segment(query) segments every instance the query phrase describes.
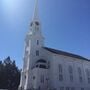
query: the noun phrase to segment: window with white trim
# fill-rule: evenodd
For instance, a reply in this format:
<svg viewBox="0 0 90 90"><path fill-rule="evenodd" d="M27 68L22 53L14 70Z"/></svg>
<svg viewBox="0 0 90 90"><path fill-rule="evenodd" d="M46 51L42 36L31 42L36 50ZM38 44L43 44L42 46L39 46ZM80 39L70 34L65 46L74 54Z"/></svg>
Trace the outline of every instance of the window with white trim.
<svg viewBox="0 0 90 90"><path fill-rule="evenodd" d="M39 50L36 50L36 56L39 56Z"/></svg>
<svg viewBox="0 0 90 90"><path fill-rule="evenodd" d="M63 81L63 69L61 64L58 65L59 75L59 81Z"/></svg>
<svg viewBox="0 0 90 90"><path fill-rule="evenodd" d="M70 81L73 82L73 68L70 64L68 68L69 73Z"/></svg>

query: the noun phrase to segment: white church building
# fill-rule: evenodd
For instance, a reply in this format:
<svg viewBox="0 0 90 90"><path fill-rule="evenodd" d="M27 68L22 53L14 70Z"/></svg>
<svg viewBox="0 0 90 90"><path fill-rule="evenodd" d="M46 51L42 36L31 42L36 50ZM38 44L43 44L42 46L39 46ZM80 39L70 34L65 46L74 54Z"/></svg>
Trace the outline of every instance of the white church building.
<svg viewBox="0 0 90 90"><path fill-rule="evenodd" d="M37 1L39 0L36 0L34 15L30 25L30 29L27 34L25 40L25 46L24 51L25 51L23 59L23 69L21 73L21 78L19 88L19 90L90 90L90 62L87 58L81 57L83 56L78 55L63 51L54 49L47 47L44 46L44 38L41 31L41 24L38 15L38 11L37 7L38 7Z"/></svg>

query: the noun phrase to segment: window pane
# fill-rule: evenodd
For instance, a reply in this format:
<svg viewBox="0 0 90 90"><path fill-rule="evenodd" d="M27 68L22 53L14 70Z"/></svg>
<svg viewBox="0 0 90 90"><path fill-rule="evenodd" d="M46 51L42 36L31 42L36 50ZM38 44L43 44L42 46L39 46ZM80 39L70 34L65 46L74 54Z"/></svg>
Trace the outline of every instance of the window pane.
<svg viewBox="0 0 90 90"><path fill-rule="evenodd" d="M69 66L68 69L69 69L69 73L72 74L73 73L73 69L72 66Z"/></svg>
<svg viewBox="0 0 90 90"><path fill-rule="evenodd" d="M80 76L81 74L81 69L82 68L78 67L78 72Z"/></svg>
<svg viewBox="0 0 90 90"><path fill-rule="evenodd" d="M37 49L36 54L36 56L39 56L39 51Z"/></svg>
<svg viewBox="0 0 90 90"><path fill-rule="evenodd" d="M88 78L88 83L90 83L90 78Z"/></svg>
<svg viewBox="0 0 90 90"><path fill-rule="evenodd" d="M83 80L81 75L79 78L80 82L84 81Z"/></svg>
<svg viewBox="0 0 90 90"><path fill-rule="evenodd" d="M89 78L90 75L90 70L88 69L86 69L86 73Z"/></svg>
<svg viewBox="0 0 90 90"><path fill-rule="evenodd" d="M63 74L59 75L59 81L63 81L63 75L61 75Z"/></svg>
<svg viewBox="0 0 90 90"><path fill-rule="evenodd" d="M33 76L33 80L35 80L35 76Z"/></svg>
<svg viewBox="0 0 90 90"><path fill-rule="evenodd" d="M44 75L41 75L41 83L44 83Z"/></svg>
<svg viewBox="0 0 90 90"><path fill-rule="evenodd" d="M73 75L70 75L70 81L73 82Z"/></svg>
<svg viewBox="0 0 90 90"><path fill-rule="evenodd" d="M37 45L39 45L39 40L37 40Z"/></svg>
<svg viewBox="0 0 90 90"><path fill-rule="evenodd" d="M58 66L59 69L59 73L62 73L62 65L60 63Z"/></svg>

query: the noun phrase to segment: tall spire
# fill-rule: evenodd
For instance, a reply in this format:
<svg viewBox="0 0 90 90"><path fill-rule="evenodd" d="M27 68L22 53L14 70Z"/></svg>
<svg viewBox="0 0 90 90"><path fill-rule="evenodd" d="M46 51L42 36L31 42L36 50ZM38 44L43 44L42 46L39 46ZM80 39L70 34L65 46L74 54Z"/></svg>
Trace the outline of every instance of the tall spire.
<svg viewBox="0 0 90 90"><path fill-rule="evenodd" d="M38 19L39 21L38 10L38 0L35 0L35 5L34 9L33 20L37 21Z"/></svg>

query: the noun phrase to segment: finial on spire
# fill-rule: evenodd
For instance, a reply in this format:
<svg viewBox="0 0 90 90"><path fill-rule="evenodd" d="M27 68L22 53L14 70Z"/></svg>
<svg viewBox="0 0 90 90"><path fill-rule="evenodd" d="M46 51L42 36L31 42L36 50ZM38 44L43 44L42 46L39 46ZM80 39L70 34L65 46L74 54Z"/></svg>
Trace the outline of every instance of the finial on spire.
<svg viewBox="0 0 90 90"><path fill-rule="evenodd" d="M38 0L35 0L35 4L34 11L33 20L38 20L39 19L38 12Z"/></svg>

